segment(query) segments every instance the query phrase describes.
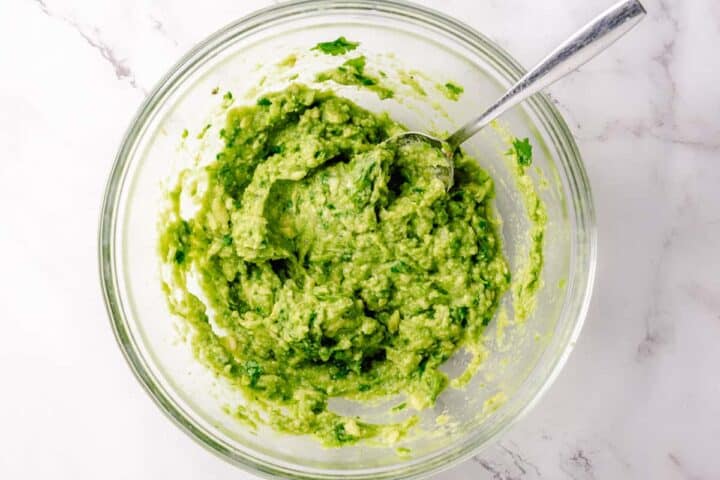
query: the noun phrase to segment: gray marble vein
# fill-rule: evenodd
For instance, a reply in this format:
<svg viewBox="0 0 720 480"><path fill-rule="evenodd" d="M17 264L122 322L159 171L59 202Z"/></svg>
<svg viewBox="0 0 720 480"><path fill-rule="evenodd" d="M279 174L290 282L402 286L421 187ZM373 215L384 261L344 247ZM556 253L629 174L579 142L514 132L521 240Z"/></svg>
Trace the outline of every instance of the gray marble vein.
<svg viewBox="0 0 720 480"><path fill-rule="evenodd" d="M97 51L100 55L112 68L117 79L127 81L133 88L138 89L147 95L147 91L138 85L134 72L125 60L118 58L114 50L101 39L99 30L96 28L89 29L81 25L71 18L63 15L58 15L49 10L47 5L44 0L34 0L44 14L48 16L59 20L67 24L79 34L86 42L91 47ZM162 24L157 21L158 30L164 33L162 29Z"/></svg>

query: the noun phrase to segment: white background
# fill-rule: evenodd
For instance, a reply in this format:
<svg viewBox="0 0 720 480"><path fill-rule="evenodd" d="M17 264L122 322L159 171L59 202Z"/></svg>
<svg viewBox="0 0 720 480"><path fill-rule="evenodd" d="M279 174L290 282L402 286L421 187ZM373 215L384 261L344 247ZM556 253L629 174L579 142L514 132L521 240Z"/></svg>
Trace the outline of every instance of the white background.
<svg viewBox="0 0 720 480"><path fill-rule="evenodd" d="M596 287L588 320L576 349L556 384L533 412L492 447L436 479L719 479L720 475L720 59L720 3L716 0L646 0L650 17L620 45L551 90L576 135L592 181L598 211L600 258ZM153 83L192 45L231 20L272 2L241 0L176 1L0 0L0 397L0 478L119 479L247 479L252 478L201 449L163 416L133 378L114 341L101 298L97 262L97 224L104 183L123 131ZM430 0L422 2L460 18L500 43L527 67L612 0Z"/></svg>

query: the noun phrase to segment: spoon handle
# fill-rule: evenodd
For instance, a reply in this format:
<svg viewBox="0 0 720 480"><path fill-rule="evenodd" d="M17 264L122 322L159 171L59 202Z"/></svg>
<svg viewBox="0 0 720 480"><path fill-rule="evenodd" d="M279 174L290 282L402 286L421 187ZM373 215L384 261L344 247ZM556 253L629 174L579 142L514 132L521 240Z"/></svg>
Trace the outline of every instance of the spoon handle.
<svg viewBox="0 0 720 480"><path fill-rule="evenodd" d="M516 83L494 104L478 117L470 121L447 139L447 143L454 149L507 110L577 69L607 48L636 25L647 13L639 0L622 0L594 19L557 48Z"/></svg>

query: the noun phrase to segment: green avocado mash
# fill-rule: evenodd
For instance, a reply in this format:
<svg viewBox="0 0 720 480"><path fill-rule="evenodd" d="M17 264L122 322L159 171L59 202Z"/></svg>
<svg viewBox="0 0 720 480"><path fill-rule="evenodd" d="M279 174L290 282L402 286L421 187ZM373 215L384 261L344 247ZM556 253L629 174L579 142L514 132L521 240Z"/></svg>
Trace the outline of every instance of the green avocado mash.
<svg viewBox="0 0 720 480"><path fill-rule="evenodd" d="M330 80L342 85L353 85L368 89L376 93L380 99L392 98L395 95L393 90L382 85L378 78L370 75L365 72L366 59L363 55L348 60L336 68L331 70L319 73L316 77L317 82L324 82Z"/></svg>
<svg viewBox="0 0 720 480"><path fill-rule="evenodd" d="M531 179L526 171L532 164L532 146L528 138L522 139L515 138L511 142L511 148L505 153L514 160L511 164L516 178L517 183L530 223L527 259L516 272L512 286L513 304L516 320L526 320L535 309L536 301L536 294L541 287L542 283L541 275L544 262L543 248L547 221L547 213L545 205L537 194Z"/></svg>
<svg viewBox="0 0 720 480"><path fill-rule="evenodd" d="M247 402L234 413L251 424L264 423L281 432L312 435L328 446L339 446L367 439L394 444L418 421L416 416L396 424L373 424L330 411L328 401L335 396L364 402L404 394L402 409L431 407L450 380L438 367L461 348L480 356L483 331L496 312L500 298L510 285L510 271L502 252L492 201L494 193L492 179L461 151L456 154L454 187L448 192L435 173L443 155L425 143L398 144L381 142L404 129L385 115L374 114L337 95L295 83L283 91L264 95L254 105L232 108L221 133L225 146L204 170L203 185L196 193L200 206L189 219L181 216L182 181L168 195L170 207L161 218L159 248L162 264L172 272L164 286L171 309L191 326L194 356L244 394Z"/></svg>

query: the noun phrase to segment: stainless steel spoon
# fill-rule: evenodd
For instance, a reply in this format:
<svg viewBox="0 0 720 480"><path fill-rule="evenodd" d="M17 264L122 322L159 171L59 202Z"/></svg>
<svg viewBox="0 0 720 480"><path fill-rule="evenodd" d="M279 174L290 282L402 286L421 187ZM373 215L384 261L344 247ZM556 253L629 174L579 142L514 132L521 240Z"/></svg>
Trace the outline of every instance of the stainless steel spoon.
<svg viewBox="0 0 720 480"><path fill-rule="evenodd" d="M386 141L399 143L419 141L425 141L442 150L448 160L447 168L438 169L436 173L446 183L448 191L452 186L454 173L453 155L458 146L471 137L507 110L577 69L603 51L638 24L646 14L646 10L638 0L622 0L594 19L558 47L510 88L501 98L475 119L471 120L444 141L421 132L406 132L392 137Z"/></svg>

